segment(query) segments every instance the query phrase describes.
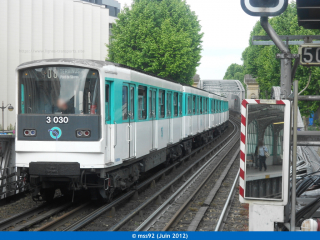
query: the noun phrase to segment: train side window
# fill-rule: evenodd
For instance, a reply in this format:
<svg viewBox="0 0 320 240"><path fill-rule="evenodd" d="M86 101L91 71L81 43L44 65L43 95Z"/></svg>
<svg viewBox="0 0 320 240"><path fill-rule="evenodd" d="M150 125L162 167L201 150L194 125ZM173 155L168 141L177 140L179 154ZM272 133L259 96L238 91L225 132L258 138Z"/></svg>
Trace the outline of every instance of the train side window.
<svg viewBox="0 0 320 240"><path fill-rule="evenodd" d="M179 94L178 101L179 115L180 116L182 116L182 94Z"/></svg>
<svg viewBox="0 0 320 240"><path fill-rule="evenodd" d="M196 96L193 96L193 115L197 114L196 113Z"/></svg>
<svg viewBox="0 0 320 240"><path fill-rule="evenodd" d="M179 106L178 101L178 93L174 93L174 103L173 101L174 105L174 117L177 117L178 115L178 104Z"/></svg>
<svg viewBox="0 0 320 240"><path fill-rule="evenodd" d="M108 121L110 120L110 87L108 83L105 87L105 97L106 95L105 102L105 120Z"/></svg>
<svg viewBox="0 0 320 240"><path fill-rule="evenodd" d="M207 100L208 99L204 98L203 105L203 113L206 114L207 112Z"/></svg>
<svg viewBox="0 0 320 240"><path fill-rule="evenodd" d="M203 99L204 98L200 97L199 106L200 111L199 109L201 115L203 112Z"/></svg>
<svg viewBox="0 0 320 240"><path fill-rule="evenodd" d="M139 86L138 89L138 116L139 120L143 120L146 119L147 115L147 87L141 86Z"/></svg>
<svg viewBox="0 0 320 240"><path fill-rule="evenodd" d="M167 94L167 117L172 117L172 94L173 93L169 92Z"/></svg>
<svg viewBox="0 0 320 240"><path fill-rule="evenodd" d="M165 91L163 90L159 90L159 118L164 118L165 116Z"/></svg>
<svg viewBox="0 0 320 240"><path fill-rule="evenodd" d="M192 115L192 96L190 95L188 95L188 115Z"/></svg>
<svg viewBox="0 0 320 240"><path fill-rule="evenodd" d="M123 86L122 91L122 118L123 120L127 120L128 118L128 86Z"/></svg>

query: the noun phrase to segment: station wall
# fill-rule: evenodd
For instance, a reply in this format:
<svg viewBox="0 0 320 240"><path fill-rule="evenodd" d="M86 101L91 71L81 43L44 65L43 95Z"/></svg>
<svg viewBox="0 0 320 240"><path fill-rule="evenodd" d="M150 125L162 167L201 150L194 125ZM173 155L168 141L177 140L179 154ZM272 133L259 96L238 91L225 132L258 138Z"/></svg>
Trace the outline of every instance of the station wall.
<svg viewBox="0 0 320 240"><path fill-rule="evenodd" d="M18 65L24 62L41 59L60 58L77 58L82 59L105 60L107 53L107 49L105 45L109 43L109 10L102 5L98 5L83 1L71 0L0 0L0 71L1 75L0 82L0 106L4 100L5 106L10 103L15 107L15 111L9 112L6 108L4 114L5 130L9 125L15 126L15 112L16 108L15 97L15 70ZM0 110L0 120L2 116L2 112Z"/></svg>

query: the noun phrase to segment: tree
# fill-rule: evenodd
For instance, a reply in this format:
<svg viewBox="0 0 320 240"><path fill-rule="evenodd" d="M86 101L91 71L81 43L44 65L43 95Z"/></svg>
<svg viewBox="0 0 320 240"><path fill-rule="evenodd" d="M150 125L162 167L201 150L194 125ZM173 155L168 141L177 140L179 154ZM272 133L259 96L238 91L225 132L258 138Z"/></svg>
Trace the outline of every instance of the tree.
<svg viewBox="0 0 320 240"><path fill-rule="evenodd" d="M182 0L134 0L130 10L127 6L118 16L118 19L112 27L112 37L111 42L108 46L109 52L107 60L139 69L186 84L192 84L192 79L196 72L196 67L199 66L202 38L201 27L195 13L191 11L189 6Z"/></svg>
<svg viewBox="0 0 320 240"><path fill-rule="evenodd" d="M244 77L243 70L243 66L235 63L233 64L231 64L228 68L223 79L226 80L239 80L243 85L244 83Z"/></svg>
<svg viewBox="0 0 320 240"><path fill-rule="evenodd" d="M256 46L251 43L252 36L262 36L267 35L263 28L261 26L259 21L258 21L251 32L249 40L249 45L242 54L243 66L243 74L250 74L254 76L260 87L261 98L270 98L272 86L280 86L280 80L281 76L280 71L280 60L274 56L281 51L275 46ZM271 18L270 21L271 25L279 35L318 35L320 32L319 30L308 30L298 26L298 21L296 3L292 2L284 13L279 16ZM301 95L319 95L320 87L320 68L316 67L306 68L308 67L299 66L296 74L295 79L299 80L299 90L303 89L307 84L309 76L309 70L311 71L312 75L311 83L306 91ZM306 116L310 115L310 113L317 110L320 106L320 102L299 102L299 107L302 114ZM299 46L289 46L291 52L297 54Z"/></svg>

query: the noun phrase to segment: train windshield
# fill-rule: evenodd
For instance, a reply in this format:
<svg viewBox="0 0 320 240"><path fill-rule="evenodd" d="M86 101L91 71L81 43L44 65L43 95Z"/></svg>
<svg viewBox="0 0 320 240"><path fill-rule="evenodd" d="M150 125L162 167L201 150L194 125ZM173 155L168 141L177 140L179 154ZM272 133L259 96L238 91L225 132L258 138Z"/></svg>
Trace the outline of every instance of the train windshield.
<svg viewBox="0 0 320 240"><path fill-rule="evenodd" d="M20 71L19 84L19 113L22 114L100 114L100 92L99 75L97 70L76 67L62 66L57 67L49 66L41 67L31 68Z"/></svg>

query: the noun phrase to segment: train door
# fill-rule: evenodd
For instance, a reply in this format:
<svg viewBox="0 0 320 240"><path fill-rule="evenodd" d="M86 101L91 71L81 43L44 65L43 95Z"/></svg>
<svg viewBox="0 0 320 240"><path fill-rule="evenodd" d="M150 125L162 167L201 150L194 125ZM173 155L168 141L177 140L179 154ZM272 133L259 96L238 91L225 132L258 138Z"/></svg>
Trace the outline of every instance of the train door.
<svg viewBox="0 0 320 240"><path fill-rule="evenodd" d="M200 102L201 98L199 97L197 97L197 131L199 134L200 130L200 117L201 119L200 110L200 104L201 104Z"/></svg>
<svg viewBox="0 0 320 240"><path fill-rule="evenodd" d="M178 99L178 112L179 110L178 114L180 123L180 128L181 128L180 132L180 136L179 139L182 139L183 137L183 119L182 110L183 112L182 107L182 94L179 94Z"/></svg>
<svg viewBox="0 0 320 240"><path fill-rule="evenodd" d="M136 154L135 147L135 85L131 84L124 84L123 87L123 112L124 110L123 118L123 122L126 123L127 127L126 132L126 139L128 143L128 158L136 157L135 156L135 152Z"/></svg>
<svg viewBox="0 0 320 240"><path fill-rule="evenodd" d="M156 112L156 96L157 90L152 88L149 91L149 117L152 122L152 150L158 149L157 148L157 129Z"/></svg>
<svg viewBox="0 0 320 240"><path fill-rule="evenodd" d="M107 161L111 161L112 157L111 158L112 152L113 150L117 143L116 144L117 135L116 126L116 122L113 123L115 124L111 124L111 98L112 100L111 95L112 91L111 90L111 82L107 81L105 83L105 110L106 138L106 147L107 145L106 152L106 159ZM112 135L114 135L114 139L112 139ZM113 134L112 133L113 130Z"/></svg>
<svg viewBox="0 0 320 240"><path fill-rule="evenodd" d="M169 131L168 142L171 143L173 142L173 126L172 109L172 92L167 92L167 116L169 123Z"/></svg>
<svg viewBox="0 0 320 240"><path fill-rule="evenodd" d="M188 125L187 125L189 129L188 131L188 135L192 135L192 95L188 95L187 98L188 98L187 101L187 107L188 105L187 113Z"/></svg>

